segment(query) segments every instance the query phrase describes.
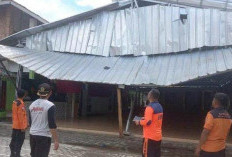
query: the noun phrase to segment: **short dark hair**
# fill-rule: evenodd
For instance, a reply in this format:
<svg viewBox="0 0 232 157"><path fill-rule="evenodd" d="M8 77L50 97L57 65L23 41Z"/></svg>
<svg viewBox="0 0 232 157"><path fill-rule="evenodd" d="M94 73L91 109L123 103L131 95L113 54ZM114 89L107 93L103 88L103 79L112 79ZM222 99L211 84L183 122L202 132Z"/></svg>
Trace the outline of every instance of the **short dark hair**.
<svg viewBox="0 0 232 157"><path fill-rule="evenodd" d="M153 98L155 99L159 99L160 93L161 92L157 89L152 89L150 92Z"/></svg>
<svg viewBox="0 0 232 157"><path fill-rule="evenodd" d="M26 92L24 89L18 89L17 92L17 97L19 98L23 98L25 96Z"/></svg>
<svg viewBox="0 0 232 157"><path fill-rule="evenodd" d="M220 104L220 105L226 109L228 109L228 108L230 105L230 100L227 94L223 93L216 93L214 97L214 99L216 99Z"/></svg>

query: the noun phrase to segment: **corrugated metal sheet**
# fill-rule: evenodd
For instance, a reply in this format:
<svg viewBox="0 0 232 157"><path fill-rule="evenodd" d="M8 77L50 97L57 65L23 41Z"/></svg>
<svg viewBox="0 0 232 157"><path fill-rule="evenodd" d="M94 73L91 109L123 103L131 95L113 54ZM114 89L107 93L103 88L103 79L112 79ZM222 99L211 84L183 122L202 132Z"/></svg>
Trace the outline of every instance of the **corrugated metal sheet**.
<svg viewBox="0 0 232 157"><path fill-rule="evenodd" d="M27 49L14 48L5 46L0 46L0 54L4 57L40 74L50 79L57 80L69 80L81 82L103 83L110 84L141 85L150 85L167 86L177 84L191 80L212 75L230 70L232 70L232 49L230 48L213 50L198 51L194 52L173 54L166 55L146 56L132 57L134 56L109 57L95 56L91 55L73 54L53 52L40 52Z"/></svg>
<svg viewBox="0 0 232 157"><path fill-rule="evenodd" d="M189 49L200 48L206 46L212 47L215 46L219 46L232 45L232 12L221 11L214 9L184 8L169 6L154 5L135 9L129 9L103 12L96 15L91 18L67 24L61 27L41 32L31 36L27 37L27 47L31 49L42 50L77 53L84 54L90 54L104 56L134 55L135 56L157 54L161 54L185 51ZM180 19L180 14L185 11L188 14L187 21L183 22Z"/></svg>
<svg viewBox="0 0 232 157"><path fill-rule="evenodd" d="M1 44L11 44L12 42L12 41L17 43L17 40L19 40L28 36L33 35L40 32L45 31L49 29L55 29L58 27L60 27L80 20L84 20L92 17L92 16L102 12L102 11L106 11L118 9L122 7L125 7L131 4L131 1L129 0L124 0L126 1L119 2L115 2L111 4L98 8L85 12L79 14L74 16L57 21L47 24L40 25L35 27L31 28L21 31L9 36L4 39L0 41Z"/></svg>
<svg viewBox="0 0 232 157"><path fill-rule="evenodd" d="M45 30L52 29L56 27L59 27L66 24L77 21L78 20L88 18L97 13L108 10L113 10L118 9L123 7L127 7L131 4L131 0L119 0L119 1L102 7L85 12L65 19L54 22L47 24L42 25L32 28L24 30L20 32L14 34L0 41L1 44L5 44L14 41L12 40L17 40L21 38L25 38L26 37ZM232 11L232 1L230 0L136 0L142 3L147 3L152 4L153 1L155 5L156 4L169 5L185 7L188 6L192 7L209 8L216 8L222 10ZM10 3L5 1L0 4L4 5Z"/></svg>
<svg viewBox="0 0 232 157"><path fill-rule="evenodd" d="M230 0L143 0L146 1L151 2L164 3L168 3L182 5L192 6L196 7L209 8L215 8L223 10L227 10L225 9L231 10L232 8L232 1Z"/></svg>

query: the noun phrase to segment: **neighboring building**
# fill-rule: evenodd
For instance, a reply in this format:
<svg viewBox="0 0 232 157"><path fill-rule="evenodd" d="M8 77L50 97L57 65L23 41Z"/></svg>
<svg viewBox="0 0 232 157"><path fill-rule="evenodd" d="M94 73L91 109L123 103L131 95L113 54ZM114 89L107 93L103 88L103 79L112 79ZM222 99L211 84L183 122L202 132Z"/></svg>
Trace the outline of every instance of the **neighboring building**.
<svg viewBox="0 0 232 157"><path fill-rule="evenodd" d="M21 31L28 28L37 26L43 24L48 23L48 21L47 21L16 2L11 0L0 0L0 40L5 38L13 34ZM0 65L2 78L0 81L0 103L0 110L4 108L5 108L10 111L13 98L14 100L14 95L15 89L12 83L9 79L3 79L3 75L6 76L4 72L4 69ZM4 63L7 68L10 72L17 72L18 66L17 64L8 61L4 61ZM2 79L6 80L2 82Z"/></svg>
<svg viewBox="0 0 232 157"><path fill-rule="evenodd" d="M0 40L8 36L18 32L25 29L36 26L46 23L48 23L49 22L19 4L11 0L0 0Z"/></svg>

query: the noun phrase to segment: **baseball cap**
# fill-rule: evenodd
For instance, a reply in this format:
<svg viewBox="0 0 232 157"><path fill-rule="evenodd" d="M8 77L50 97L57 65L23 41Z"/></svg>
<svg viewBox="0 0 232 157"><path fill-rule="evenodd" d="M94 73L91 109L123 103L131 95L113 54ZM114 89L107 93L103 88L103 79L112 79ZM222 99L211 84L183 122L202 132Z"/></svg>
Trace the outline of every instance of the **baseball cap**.
<svg viewBox="0 0 232 157"><path fill-rule="evenodd" d="M49 94L51 90L51 86L49 84L45 83L44 83L40 85L39 84L37 95L40 96L48 96L48 94Z"/></svg>

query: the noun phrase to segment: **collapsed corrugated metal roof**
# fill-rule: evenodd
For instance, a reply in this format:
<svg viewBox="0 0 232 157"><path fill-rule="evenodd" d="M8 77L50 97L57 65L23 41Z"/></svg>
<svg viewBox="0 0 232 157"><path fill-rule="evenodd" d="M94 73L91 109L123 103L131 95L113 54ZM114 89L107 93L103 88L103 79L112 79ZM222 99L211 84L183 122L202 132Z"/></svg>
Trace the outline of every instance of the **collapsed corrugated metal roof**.
<svg viewBox="0 0 232 157"><path fill-rule="evenodd" d="M135 57L131 56L111 57L105 57L89 55L72 54L53 52L44 52L26 49L24 48L16 48L5 46L0 46L0 54L4 57L52 80L69 80L81 82L103 83L108 84L142 85L150 85L165 86L174 85L191 80L213 75L232 70L232 48L225 48L210 50L205 50L185 53L151 56L143 56Z"/></svg>
<svg viewBox="0 0 232 157"><path fill-rule="evenodd" d="M9 44L9 42L27 37L28 36L33 35L42 31L48 30L49 29L53 29L57 27L60 27L69 23L70 23L81 20L90 18L90 17L103 11L106 11L118 9L122 7L126 7L127 5L131 4L130 0L126 0L122 2L115 2L111 4L98 8L85 12L79 14L74 16L57 21L46 24L41 25L18 32L0 41L1 44Z"/></svg>
<svg viewBox="0 0 232 157"><path fill-rule="evenodd" d="M63 52L67 52L85 54L90 54L104 56L111 56L132 55L136 56L145 55L163 54L168 53L185 51L189 49L200 48L206 46L210 47L219 46L232 45L232 12L221 11L214 9L183 8L170 6L164 6L156 5L146 7L105 12L100 13L88 19L72 23L46 31L43 31L34 35L27 37L26 42L27 40L26 46L31 49ZM181 14L186 14L186 19L181 19Z"/></svg>
<svg viewBox="0 0 232 157"><path fill-rule="evenodd" d="M67 52L83 54L90 54L104 56L135 55L133 56L161 54L186 51L190 49L199 48L206 46L210 47L232 45L232 12L221 11L216 9L203 9L188 7L185 8L181 7L155 5L132 9L124 8L120 10L116 10L131 3L127 1L125 3L117 2L102 8L98 9L53 23L29 29L14 35L2 41L4 43L11 40L23 38L27 36L26 44L27 48L45 51L52 51Z"/></svg>

